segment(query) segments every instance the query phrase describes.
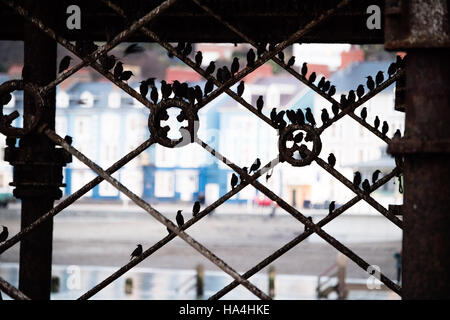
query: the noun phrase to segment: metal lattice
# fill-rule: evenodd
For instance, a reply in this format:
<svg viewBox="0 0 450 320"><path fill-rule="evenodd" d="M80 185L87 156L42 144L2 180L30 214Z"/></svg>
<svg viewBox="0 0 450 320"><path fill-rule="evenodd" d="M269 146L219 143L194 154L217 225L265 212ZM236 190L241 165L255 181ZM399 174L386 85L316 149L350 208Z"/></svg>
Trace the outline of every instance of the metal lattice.
<svg viewBox="0 0 450 320"><path fill-rule="evenodd" d="M151 20L170 7L177 0L167 0L135 22L107 43L87 54L83 52L32 15L25 8L10 0L1 0L6 4L49 36L81 59L82 62L61 74L53 81L42 87L26 84L21 80L8 81L0 87L0 94L19 90L30 90L36 98L36 104L33 125L22 128L11 127L11 121L18 116L17 112L9 115L1 115L1 131L8 137L20 137L31 131L40 132L93 170L98 176L62 201L52 209L8 240L0 246L0 254L20 241L42 224L55 216L104 180L108 182L170 230L169 234L84 294L78 299L83 300L90 298L172 240L178 236L213 263L232 277L234 281L208 299L219 299L238 285L242 285L261 299L271 299L268 295L251 283L247 279L267 266L311 235L315 233L366 271L370 265L350 249L322 229L326 225L362 199L401 229L403 221L371 197L371 193L402 173L401 159L396 159L397 166L388 174L370 186L369 192L361 190L326 162L319 157L321 147L320 136L327 128L345 116L349 116L388 144L392 140L354 113L357 108L401 78L405 71L400 68L389 78L348 106L344 106L277 57L278 53L299 40L318 25L349 4L350 0L344 0L335 7L325 12L288 37L286 40L263 52L255 61L251 67L247 66L236 73L233 77L222 83L199 67L188 57L182 54L145 26ZM181 142L167 138L164 129L160 127L161 114L169 107L177 107L183 110L188 124L187 129L190 139L187 143L197 143L212 155L227 165L242 178L237 186L179 227L115 179L111 175L152 145L157 144L172 148ZM77 150L40 120L40 108L43 108L42 96L85 66L90 66L148 108L150 112L149 121L150 138L105 170ZM237 272L225 262L189 235L186 230L250 184L305 225L305 232L296 237L243 274ZM118 80L97 61L132 34L139 31L151 40L158 43L170 53L178 58L206 79L213 82L217 88L195 105L190 105L181 99L167 99L155 104L146 99L123 81ZM194 123L198 120L197 114L199 110L224 92L279 132L279 156L251 175L222 155L196 136ZM339 106L339 113L321 126L317 127L304 123L292 123L281 128L271 119L261 113L254 107L229 88L234 85L270 59L335 106ZM256 180L280 162L288 161L294 166L304 166L314 162L356 194L352 199L315 224L299 211ZM311 151L307 149L297 150L287 149L285 143L293 132L301 129L309 134L314 146ZM200 0L191 0L206 12L238 35L241 39L257 48L258 44L210 9ZM27 299L26 295L0 278L0 287L14 299ZM401 295L401 287L381 273L379 280L396 293ZM121 18L127 19L127 13L109 0L101 0ZM306 156L299 160L293 159L294 151L301 151Z"/></svg>

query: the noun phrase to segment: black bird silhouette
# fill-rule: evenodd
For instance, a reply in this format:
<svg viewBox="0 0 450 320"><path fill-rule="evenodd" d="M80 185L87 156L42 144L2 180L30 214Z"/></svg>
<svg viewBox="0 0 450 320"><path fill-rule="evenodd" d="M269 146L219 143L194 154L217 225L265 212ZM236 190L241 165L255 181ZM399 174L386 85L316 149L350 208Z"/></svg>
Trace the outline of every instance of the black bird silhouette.
<svg viewBox="0 0 450 320"><path fill-rule="evenodd" d="M363 121L365 122L367 117L367 108L365 107L361 110L361 114L360 115Z"/></svg>
<svg viewBox="0 0 450 320"><path fill-rule="evenodd" d="M1 96L0 97L0 105L6 105L11 101L12 97L13 96L9 93L7 93Z"/></svg>
<svg viewBox="0 0 450 320"><path fill-rule="evenodd" d="M360 99L364 96L365 90L363 85L361 83L357 88L356 94L357 92L358 99Z"/></svg>
<svg viewBox="0 0 450 320"><path fill-rule="evenodd" d="M141 81L140 84L139 90L142 97L145 98L146 98L146 96L148 92L148 85L146 81Z"/></svg>
<svg viewBox="0 0 450 320"><path fill-rule="evenodd" d="M177 224L180 229L184 224L184 218L181 212L182 212L182 210L178 210L177 212L176 219Z"/></svg>
<svg viewBox="0 0 450 320"><path fill-rule="evenodd" d="M229 69L227 68L229 67L223 66L222 71L223 69L222 73L223 81L225 82L232 78L232 75Z"/></svg>
<svg viewBox="0 0 450 320"><path fill-rule="evenodd" d="M98 59L103 68L107 71L111 70L114 66L117 60L115 56L113 55L107 56L109 55L105 55Z"/></svg>
<svg viewBox="0 0 450 320"><path fill-rule="evenodd" d="M383 121L382 130L383 135L386 135L389 130L389 127L387 122L385 121Z"/></svg>
<svg viewBox="0 0 450 320"><path fill-rule="evenodd" d="M72 59L72 57L66 55L60 62L59 67L59 68L58 72L61 73L66 70L69 66Z"/></svg>
<svg viewBox="0 0 450 320"><path fill-rule="evenodd" d="M376 82L376 86L378 86L382 83L384 79L384 75L382 71L379 71L376 76L375 80Z"/></svg>
<svg viewBox="0 0 450 320"><path fill-rule="evenodd" d="M397 129L394 134L393 138L401 138L401 133L399 129Z"/></svg>
<svg viewBox="0 0 450 320"><path fill-rule="evenodd" d="M195 56L195 65L198 67L200 67L203 59L202 52L200 51L198 51Z"/></svg>
<svg viewBox="0 0 450 320"><path fill-rule="evenodd" d="M315 79L316 81L316 73L314 72L312 72L310 76L308 81L310 82L308 83L312 83L310 84L314 83Z"/></svg>
<svg viewBox="0 0 450 320"><path fill-rule="evenodd" d="M312 217L309 216L307 219L312 223L313 223L313 221ZM309 229L305 223L304 232L305 230L305 232Z"/></svg>
<svg viewBox="0 0 450 320"><path fill-rule="evenodd" d="M294 137L294 142L297 144L301 142L303 140L304 134L303 132L301 132L297 133Z"/></svg>
<svg viewBox="0 0 450 320"><path fill-rule="evenodd" d="M367 88L371 91L374 90L375 86L375 83L372 77L373 76L369 76L365 78L367 78L366 84Z"/></svg>
<svg viewBox="0 0 450 320"><path fill-rule="evenodd" d="M172 89L175 96L176 97L182 97L181 86L180 82L178 80L174 80L172 85Z"/></svg>
<svg viewBox="0 0 450 320"><path fill-rule="evenodd" d="M310 107L306 108L306 114L305 116L307 121L314 127L316 126L316 123L313 115L310 108L308 108Z"/></svg>
<svg viewBox="0 0 450 320"><path fill-rule="evenodd" d="M380 124L380 120L377 115L374 121L374 126L376 130L377 128L377 131Z"/></svg>
<svg viewBox="0 0 450 320"><path fill-rule="evenodd" d="M294 64L295 62L295 56L291 56L287 63L287 68L291 68Z"/></svg>
<svg viewBox="0 0 450 320"><path fill-rule="evenodd" d="M157 78L152 77L148 78L147 80L145 80L148 86L153 87L155 86L155 79Z"/></svg>
<svg viewBox="0 0 450 320"><path fill-rule="evenodd" d="M332 213L335 209L335 201L331 201L329 205L329 215L332 214Z"/></svg>
<svg viewBox="0 0 450 320"><path fill-rule="evenodd" d="M9 233L8 229L7 227L2 225L2 232L0 234L0 243L6 241L8 237Z"/></svg>
<svg viewBox="0 0 450 320"><path fill-rule="evenodd" d="M196 85L194 88L195 93L195 97L198 103L201 103L203 99L203 93L199 85Z"/></svg>
<svg viewBox="0 0 450 320"><path fill-rule="evenodd" d="M256 172L259 168L261 166L261 162L259 158L257 158L253 164L251 166L249 172L249 174L253 172Z"/></svg>
<svg viewBox="0 0 450 320"><path fill-rule="evenodd" d="M199 201L195 201L194 205L193 206L193 210L192 210L194 218L200 211L200 203Z"/></svg>
<svg viewBox="0 0 450 320"><path fill-rule="evenodd" d="M151 99L154 104L157 104L158 102L158 100L159 96L158 91L156 87L152 87L152 89L150 95Z"/></svg>
<svg viewBox="0 0 450 320"><path fill-rule="evenodd" d="M267 45L263 43L259 43L259 45L258 43L256 47L257 51L257 55L259 59L263 54L264 54L266 46Z"/></svg>
<svg viewBox="0 0 450 320"><path fill-rule="evenodd" d="M327 109L322 109L321 118L321 119L323 123L323 125L327 124L328 123L330 119Z"/></svg>
<svg viewBox="0 0 450 320"><path fill-rule="evenodd" d="M248 167L243 167L242 170L246 173L244 174L248 174ZM242 180L242 176L240 174L240 176Z"/></svg>
<svg viewBox="0 0 450 320"><path fill-rule="evenodd" d="M313 141L313 137L311 133L307 132L305 137L305 141L308 142L309 142Z"/></svg>
<svg viewBox="0 0 450 320"><path fill-rule="evenodd" d="M31 66L29 65L24 65L22 69L21 76L22 79L29 79L31 71ZM115 62L113 65L114 66Z"/></svg>
<svg viewBox="0 0 450 320"><path fill-rule="evenodd" d="M305 123L305 117L303 112L299 107L296 112L297 124L302 125L306 124Z"/></svg>
<svg viewBox="0 0 450 320"><path fill-rule="evenodd" d="M362 184L362 189L368 194L369 194L371 189L370 184L368 179L365 179Z"/></svg>
<svg viewBox="0 0 450 320"><path fill-rule="evenodd" d="M163 99L167 99L171 94L172 92L172 88L171 84L167 84L165 80L162 80L161 83L161 87L162 97Z"/></svg>
<svg viewBox="0 0 450 320"><path fill-rule="evenodd" d="M286 114L289 120L292 124L294 124L298 121L297 120L296 112L292 110L286 110Z"/></svg>
<svg viewBox="0 0 450 320"><path fill-rule="evenodd" d="M281 51L278 53L278 57L284 64L284 59L285 57L283 51Z"/></svg>
<svg viewBox="0 0 450 320"><path fill-rule="evenodd" d="M334 115L335 118L339 113L339 105L335 102L333 102L332 107L332 111Z"/></svg>
<svg viewBox="0 0 450 320"><path fill-rule="evenodd" d="M240 67L239 60L239 58L234 56L233 61L231 65L231 73L234 77L234 74L238 72Z"/></svg>
<svg viewBox="0 0 450 320"><path fill-rule="evenodd" d="M336 93L336 89L334 85L332 85L329 90L328 92L328 96L331 97Z"/></svg>
<svg viewBox="0 0 450 320"><path fill-rule="evenodd" d="M130 260L131 260L136 257L138 257L142 255L143 249L141 244L138 244L136 249L131 253L131 257Z"/></svg>
<svg viewBox="0 0 450 320"><path fill-rule="evenodd" d="M118 61L115 66L114 69L113 73L115 81L116 80L120 80L123 70L123 66L122 62Z"/></svg>
<svg viewBox="0 0 450 320"><path fill-rule="evenodd" d="M243 93L245 88L244 85L244 81L241 81L238 86L237 89L237 94L240 98L241 97Z"/></svg>
<svg viewBox="0 0 450 320"><path fill-rule="evenodd" d="M319 82L317 86L319 90L322 90L325 84L325 77L322 76L320 80L319 81Z"/></svg>
<svg viewBox="0 0 450 320"><path fill-rule="evenodd" d="M67 144L72 145L73 139L71 136L67 135L64 137L64 142L65 140Z"/></svg>
<svg viewBox="0 0 450 320"><path fill-rule="evenodd" d="M238 178L233 172L231 179L231 187L233 190L236 186L238 182Z"/></svg>
<svg viewBox="0 0 450 320"><path fill-rule="evenodd" d="M336 163L336 159L333 153L330 153L328 157L328 163L331 167L335 168L334 167Z"/></svg>
<svg viewBox="0 0 450 320"><path fill-rule="evenodd" d="M322 90L325 92L326 92L330 89L330 85L331 85L330 81L327 80L324 85Z"/></svg>
<svg viewBox="0 0 450 320"><path fill-rule="evenodd" d="M123 57L124 57L130 54L139 53L144 51L145 49L141 46L140 46L136 43L132 44L130 44L124 51Z"/></svg>
<svg viewBox="0 0 450 320"><path fill-rule="evenodd" d="M372 178L372 184L375 184L377 181L379 177L379 175L381 172L381 171L377 169L374 173L373 171Z"/></svg>
<svg viewBox="0 0 450 320"><path fill-rule="evenodd" d="M272 108L270 115L270 118L273 123L277 122L276 121L277 113L276 108Z"/></svg>
<svg viewBox="0 0 450 320"><path fill-rule="evenodd" d="M203 92L204 90L204 96L206 97L209 93L213 91L214 85L214 81L212 79L208 79L206 83Z"/></svg>
<svg viewBox="0 0 450 320"><path fill-rule="evenodd" d="M178 53L182 53L182 51L183 51L185 47L185 43L184 42L180 42L177 44L177 48L176 46L175 49L177 52Z"/></svg>
<svg viewBox="0 0 450 320"><path fill-rule="evenodd" d="M394 62L390 64L388 68L388 77L391 78L397 71L397 66L395 62Z"/></svg>
<svg viewBox="0 0 450 320"><path fill-rule="evenodd" d="M193 87L189 87L187 91L187 98L188 100L192 107L194 105L195 101L195 89Z"/></svg>
<svg viewBox="0 0 450 320"><path fill-rule="evenodd" d="M256 57L253 49L250 49L247 54L247 66L249 67L253 67L255 63L255 59Z"/></svg>
<svg viewBox="0 0 450 320"><path fill-rule="evenodd" d="M122 72L122 73L120 77L120 80L124 81L128 81L130 78L130 77L134 75L132 72L133 71L126 71Z"/></svg>
<svg viewBox="0 0 450 320"><path fill-rule="evenodd" d="M343 94L341 94L340 103L341 106L344 110L348 105L348 101L345 95Z"/></svg>
<svg viewBox="0 0 450 320"><path fill-rule="evenodd" d="M185 56L189 56L189 55L192 51L192 47L191 43L187 43L184 49L183 50L182 55Z"/></svg>
<svg viewBox="0 0 450 320"><path fill-rule="evenodd" d="M216 79L221 83L224 83L223 70L222 68L218 68L217 71L216 75Z"/></svg>
<svg viewBox="0 0 450 320"><path fill-rule="evenodd" d="M362 178L360 173L361 172L357 171L354 173L353 184L356 188L359 188L359 186L361 182Z"/></svg>
<svg viewBox="0 0 450 320"><path fill-rule="evenodd" d="M350 90L347 97L347 100L350 106L352 104L356 101L356 95L354 90Z"/></svg>
<svg viewBox="0 0 450 320"><path fill-rule="evenodd" d="M212 74L215 70L215 62L213 61L211 61L207 68L206 67L205 73L209 75Z"/></svg>
<svg viewBox="0 0 450 320"><path fill-rule="evenodd" d="M306 78L306 77L308 70L307 64L308 63L304 62L301 69L301 75Z"/></svg>
<svg viewBox="0 0 450 320"><path fill-rule="evenodd" d="M397 55L396 58L396 64L397 68L404 68L405 60L406 57L405 56L402 60L401 56Z"/></svg>
<svg viewBox="0 0 450 320"><path fill-rule="evenodd" d="M263 97L264 96L260 95L257 100L257 109L260 114L262 111L263 106L264 104Z"/></svg>
<svg viewBox="0 0 450 320"><path fill-rule="evenodd" d="M282 121L285 114L285 111L283 110L279 112L276 117L276 121L277 123Z"/></svg>
<svg viewBox="0 0 450 320"><path fill-rule="evenodd" d="M276 44L274 43L270 43L268 49L269 51L273 51L275 48Z"/></svg>
<svg viewBox="0 0 450 320"><path fill-rule="evenodd" d="M187 82L184 82L180 84L180 97L187 99L188 97L187 92L188 94L188 89L189 87Z"/></svg>
<svg viewBox="0 0 450 320"><path fill-rule="evenodd" d="M266 174L266 178L264 179L266 179L266 183L267 183L269 179L270 179L273 174L273 167L272 170Z"/></svg>

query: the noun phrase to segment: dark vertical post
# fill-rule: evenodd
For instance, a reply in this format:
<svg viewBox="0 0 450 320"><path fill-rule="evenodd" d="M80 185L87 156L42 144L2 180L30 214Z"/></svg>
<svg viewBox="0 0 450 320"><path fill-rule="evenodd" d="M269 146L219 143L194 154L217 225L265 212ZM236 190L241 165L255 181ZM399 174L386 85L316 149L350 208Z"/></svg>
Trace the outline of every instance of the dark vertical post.
<svg viewBox="0 0 450 320"><path fill-rule="evenodd" d="M198 264L196 268L196 295L197 299L202 299L204 295L204 267L202 264Z"/></svg>
<svg viewBox="0 0 450 320"><path fill-rule="evenodd" d="M41 166L35 162L45 153L50 154L54 152L54 146L45 136L34 133L20 139L19 148L29 156L28 170L24 171L29 184L18 185L14 192L16 197L22 199L21 216L21 228L23 229L53 207L54 199L59 198L61 191L57 188L39 183L39 181L45 180L45 176L50 176L49 166ZM52 254L52 242L53 220L49 220L28 236L21 242L20 253L19 289L32 299L38 299L45 300L50 299ZM56 77L56 43L30 23L26 22L24 28L24 64L28 69L24 81L34 83L40 86L47 84ZM51 26L55 17L55 3L51 1L31 1L27 0L26 5L29 11L34 15L42 19ZM55 90L51 90L44 98L46 103L42 121L48 123L50 128L54 128L55 118ZM33 97L24 92L24 122L28 121L34 107Z"/></svg>

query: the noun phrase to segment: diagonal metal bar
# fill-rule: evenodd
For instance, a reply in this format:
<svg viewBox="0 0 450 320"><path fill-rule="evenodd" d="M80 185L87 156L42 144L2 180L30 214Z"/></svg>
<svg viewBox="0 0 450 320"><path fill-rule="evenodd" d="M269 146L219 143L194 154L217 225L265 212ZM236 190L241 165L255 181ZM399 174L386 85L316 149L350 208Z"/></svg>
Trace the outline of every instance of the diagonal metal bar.
<svg viewBox="0 0 450 320"><path fill-rule="evenodd" d="M134 33L161 13L166 10L178 0L167 0L135 22L127 29L120 33L110 41L106 43L101 47L84 58L82 62L72 68L59 76L53 81L45 87L41 88L43 93L54 87L82 68L94 62L109 51L128 38ZM29 15L28 10L18 5L14 1L6 0L1 0L6 4L20 14L28 19L39 27L43 31L56 40L57 36L53 30L47 27L39 20Z"/></svg>
<svg viewBox="0 0 450 320"><path fill-rule="evenodd" d="M381 84L351 105L344 109L342 107L336 100L322 91L315 85L309 82L307 79L291 68L288 68L286 64L276 56L275 56L270 59L318 94L332 103L338 105L341 110L344 110L335 118L331 119L327 125L323 125L321 128L317 129L319 134L322 132L333 123L347 114L367 129L387 143L389 143L390 139L364 121L359 117L352 113L355 109L386 88L391 84L399 79L403 75L404 71L403 69L393 77ZM206 12L239 36L244 40L252 45L256 48L258 44L224 19L198 0L191 0Z"/></svg>
<svg viewBox="0 0 450 320"><path fill-rule="evenodd" d="M161 248L173 239L176 238L176 234L171 233L165 237L148 249L144 251L142 255L132 260L84 294L77 299L79 300L87 300L127 272ZM187 221L180 229L185 230L197 222L226 201L251 183L248 181L244 181L231 190L200 212L194 217ZM251 181L255 180L279 163L276 158L263 167L263 169L251 176Z"/></svg>
<svg viewBox="0 0 450 320"><path fill-rule="evenodd" d="M13 286L8 282L1 277L0 278L0 287L1 291L5 293L12 298L16 300L32 300L22 292Z"/></svg>
<svg viewBox="0 0 450 320"><path fill-rule="evenodd" d="M252 268L243 274L242 276L247 279L263 269L287 252L299 244L310 235L314 233L310 228L303 233L296 237ZM339 216L362 199L359 195L353 198L342 206L335 210L317 223L317 226L321 228ZM211 300L215 300L219 299L239 285L238 281L233 281L208 299ZM399 169L395 168L392 172L382 178L370 187L372 192L376 190L398 174ZM397 289L396 293L401 294L401 287L397 285L396 289Z"/></svg>
<svg viewBox="0 0 450 320"><path fill-rule="evenodd" d="M102 66L98 63L94 61L88 63L85 57L80 54L75 46L70 43L69 41L62 37L57 35L52 29L45 26L42 21L36 18L31 16L27 10L19 6L15 6L14 8L18 13L31 22L50 37L56 41L87 64L88 64L98 72L124 91L128 94L136 99L148 108L150 109L153 105L150 101L142 97L138 92L122 81L116 80L111 72L104 70ZM65 76L63 80L69 77L68 73L70 70L62 74L60 77ZM41 92L45 93L46 88L40 88ZM7 4L12 1L0 0ZM49 87L51 84L46 86Z"/></svg>
<svg viewBox="0 0 450 320"><path fill-rule="evenodd" d="M358 265L364 270L370 265L348 248L315 224L310 221L302 214L298 210L291 206L281 198L256 180L250 183L274 202L275 202L281 207L299 221L315 232L319 236L339 251L344 254ZM246 179L249 177L247 173L237 166L235 165L201 140L197 138L195 141L204 148L217 157L240 175ZM381 281L394 291L396 290L395 284L390 279L383 275L381 275Z"/></svg>
<svg viewBox="0 0 450 320"><path fill-rule="evenodd" d="M104 180L101 176L97 176L74 193L67 197L56 206L36 220L31 224L12 237L4 243L0 245L0 254L2 253L20 241L28 234L36 229L41 224L55 216L77 200ZM105 171L107 174L112 174L121 168L153 144L151 137L135 149L116 162Z"/></svg>
<svg viewBox="0 0 450 320"><path fill-rule="evenodd" d="M271 298L247 280L242 278L239 274L221 259L212 252L186 233L178 228L174 223L152 207L148 203L132 192L117 180L112 177L108 174L100 167L77 150L71 146L62 138L52 130L47 128L42 131L48 138L65 149L94 171L105 180L109 182L114 187L127 196L135 203L176 234L213 263L236 280L237 280L251 292L261 299L270 300Z"/></svg>

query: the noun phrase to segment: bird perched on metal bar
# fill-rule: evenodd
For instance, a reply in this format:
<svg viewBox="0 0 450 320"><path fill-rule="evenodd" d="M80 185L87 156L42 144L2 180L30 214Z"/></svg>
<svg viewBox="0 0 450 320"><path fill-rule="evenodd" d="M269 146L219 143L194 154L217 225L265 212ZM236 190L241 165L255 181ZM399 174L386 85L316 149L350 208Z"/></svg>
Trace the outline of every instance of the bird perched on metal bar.
<svg viewBox="0 0 450 320"><path fill-rule="evenodd" d="M2 225L2 232L0 234L0 243L6 241L8 237L9 233L8 229L7 227Z"/></svg>
<svg viewBox="0 0 450 320"><path fill-rule="evenodd" d="M359 100L364 96L365 90L363 85L361 83L357 88L356 92Z"/></svg>
<svg viewBox="0 0 450 320"><path fill-rule="evenodd" d="M271 171L266 174L266 178L264 179L266 179L266 183L267 183L269 179L270 179L273 174L273 169L272 167Z"/></svg>
<svg viewBox="0 0 450 320"><path fill-rule="evenodd" d="M314 117L310 108L308 108L310 107L306 108L306 114L305 116L307 121L314 127L316 126L316 123Z"/></svg>
<svg viewBox="0 0 450 320"><path fill-rule="evenodd" d="M332 107L332 111L335 118L339 113L339 105L335 102L333 102Z"/></svg>
<svg viewBox="0 0 450 320"><path fill-rule="evenodd" d="M380 118L379 120L378 116L376 116L374 122L374 126L376 130L377 128L377 131L380 124Z"/></svg>
<svg viewBox="0 0 450 320"><path fill-rule="evenodd" d="M365 77L367 78L366 84L367 88L371 91L374 90L375 86L375 83L372 77L373 76L369 76Z"/></svg>
<svg viewBox="0 0 450 320"><path fill-rule="evenodd" d="M263 106L264 104L263 97L264 96L260 95L257 100L257 109L259 113L262 113Z"/></svg>
<svg viewBox="0 0 450 320"><path fill-rule="evenodd" d="M368 179L365 179L362 184L362 189L368 194L370 193L371 187L370 189L370 184Z"/></svg>
<svg viewBox="0 0 450 320"><path fill-rule="evenodd" d="M278 56L278 57L284 64L284 57L285 59L284 52L282 51L280 51L277 56Z"/></svg>
<svg viewBox="0 0 450 320"><path fill-rule="evenodd" d="M270 115L270 118L273 124L274 123L276 122L277 112L276 108L272 108Z"/></svg>
<svg viewBox="0 0 450 320"><path fill-rule="evenodd" d="M233 61L231 65L231 73L234 78L235 73L237 73L238 72L240 67L239 62L239 58L234 56Z"/></svg>
<svg viewBox="0 0 450 320"><path fill-rule="evenodd" d="M324 84L322 89L324 93L325 92L326 93L330 88L331 84L330 81L327 80Z"/></svg>
<svg viewBox="0 0 450 320"><path fill-rule="evenodd" d="M133 71L126 71L122 72L122 73L120 77L120 80L124 81L128 81L130 78L130 77L134 75L132 72Z"/></svg>
<svg viewBox="0 0 450 320"><path fill-rule="evenodd" d="M322 90L325 84L325 77L322 76L320 80L319 81L319 82L317 86L319 90Z"/></svg>
<svg viewBox="0 0 450 320"><path fill-rule="evenodd" d="M290 56L292 57L288 60L287 64L287 68L290 68L294 65L295 61L295 56Z"/></svg>
<svg viewBox="0 0 450 320"><path fill-rule="evenodd" d="M353 104L356 100L356 95L354 90L350 90L348 94L347 99L349 105Z"/></svg>
<svg viewBox="0 0 450 320"><path fill-rule="evenodd" d="M212 74L215 70L215 62L213 61L211 61L207 68L206 67L205 73L209 75Z"/></svg>
<svg viewBox="0 0 450 320"><path fill-rule="evenodd" d="M182 212L182 210L178 210L177 212L176 219L177 224L180 229L184 224L184 218L181 212Z"/></svg>
<svg viewBox="0 0 450 320"><path fill-rule="evenodd" d="M247 56L247 67L253 67L255 63L255 58L256 58L254 50L252 48L248 51Z"/></svg>
<svg viewBox="0 0 450 320"><path fill-rule="evenodd" d="M321 118L321 119L323 123L323 125L326 125L329 121L330 119L327 109L322 109Z"/></svg>
<svg viewBox="0 0 450 320"><path fill-rule="evenodd" d="M298 144L298 143L302 142L304 135L304 133L302 132L297 133L294 137L294 143Z"/></svg>
<svg viewBox="0 0 450 320"><path fill-rule="evenodd" d="M151 99L154 104L157 104L158 102L159 95L158 92L157 88L154 86L153 85L150 95Z"/></svg>
<svg viewBox="0 0 450 320"><path fill-rule="evenodd" d="M223 82L225 82L232 78L232 75L230 71L227 66L223 66L222 68L222 72Z"/></svg>
<svg viewBox="0 0 450 320"><path fill-rule="evenodd" d="M374 173L373 171L372 178L372 183L375 184L377 182L379 175L381 172L381 171L377 169Z"/></svg>
<svg viewBox="0 0 450 320"><path fill-rule="evenodd" d="M375 80L376 84L376 86L378 86L382 83L384 79L384 75L382 71L379 71L376 76Z"/></svg>
<svg viewBox="0 0 450 320"><path fill-rule="evenodd" d="M361 173L358 171L357 170L354 174L353 182L353 186L356 188L359 188L360 183L361 185L362 176L361 178Z"/></svg>
<svg viewBox="0 0 450 320"><path fill-rule="evenodd" d="M136 249L131 253L131 257L130 260L134 259L133 258L141 256L143 252L143 249L141 244L138 244Z"/></svg>
<svg viewBox="0 0 450 320"><path fill-rule="evenodd" d="M177 46L175 48L176 52L180 54L181 54L185 47L185 43L183 42L178 42Z"/></svg>
<svg viewBox="0 0 450 320"><path fill-rule="evenodd" d="M334 85L331 85L331 86L328 92L328 96L331 97L336 93L336 89Z"/></svg>
<svg viewBox="0 0 450 320"><path fill-rule="evenodd" d="M195 65L198 67L200 67L203 59L202 52L200 51L198 51L195 56Z"/></svg>
<svg viewBox="0 0 450 320"><path fill-rule="evenodd" d="M238 178L235 173L233 173L231 179L231 188L234 189L238 183Z"/></svg>
<svg viewBox="0 0 450 320"><path fill-rule="evenodd" d="M105 55L99 58L99 62L106 71L107 71L111 70L114 66L116 62L117 58L113 55L108 56L108 55L105 54Z"/></svg>
<svg viewBox="0 0 450 320"><path fill-rule="evenodd" d="M363 109L362 107L361 113L360 115L363 121L365 122L367 117L367 109L365 106Z"/></svg>
<svg viewBox="0 0 450 320"><path fill-rule="evenodd" d="M148 92L148 85L146 81L141 81L140 84L139 90L142 97L145 98L146 98L146 96Z"/></svg>
<svg viewBox="0 0 450 320"><path fill-rule="evenodd" d="M259 168L261 166L261 162L259 158L257 158L253 164L252 164L250 168L249 173L250 175L252 172L256 172Z"/></svg>
<svg viewBox="0 0 450 320"><path fill-rule="evenodd" d="M336 163L336 159L333 153L330 153L328 157L328 163L333 169Z"/></svg>
<svg viewBox="0 0 450 320"><path fill-rule="evenodd" d="M308 82L309 80L309 83L313 84L316 79L316 73L314 72L312 72L310 76Z"/></svg>
<svg viewBox="0 0 450 320"><path fill-rule="evenodd" d="M192 44L188 42L182 52L182 55L185 56L189 56L189 55L192 51Z"/></svg>
<svg viewBox="0 0 450 320"><path fill-rule="evenodd" d="M399 129L397 129L394 134L393 138L401 138L401 133Z"/></svg>
<svg viewBox="0 0 450 320"><path fill-rule="evenodd" d="M286 110L286 114L289 120L292 124L295 124L297 120L296 112L293 110Z"/></svg>
<svg viewBox="0 0 450 320"><path fill-rule="evenodd" d="M297 121L296 123L300 125L304 125L305 123L305 117L302 110L299 108L298 110L297 108L296 115L296 121Z"/></svg>
<svg viewBox="0 0 450 320"><path fill-rule="evenodd" d="M124 53L123 57L124 57L131 54L139 53L145 51L145 49L141 46L140 46L136 43L128 45L124 51Z"/></svg>
<svg viewBox="0 0 450 320"><path fill-rule="evenodd" d="M213 91L214 85L214 81L212 79L208 79L204 87L204 96L206 97L209 93Z"/></svg>
<svg viewBox="0 0 450 320"><path fill-rule="evenodd" d="M69 66L72 59L73 58L67 55L60 61L59 68L58 72L61 73L66 70Z"/></svg>
<svg viewBox="0 0 450 320"><path fill-rule="evenodd" d="M237 94L240 98L241 97L243 93L245 88L244 85L244 81L241 81L238 86L237 89Z"/></svg>
<svg viewBox="0 0 450 320"><path fill-rule="evenodd" d="M304 62L301 69L301 74L305 79L308 71L308 69L307 64L308 63Z"/></svg>
<svg viewBox="0 0 450 320"><path fill-rule="evenodd" d="M344 110L348 105L348 101L345 95L343 94L341 94L340 103L341 106Z"/></svg>
<svg viewBox="0 0 450 320"><path fill-rule="evenodd" d="M397 66L395 62L394 62L390 64L388 68L388 77L390 78L395 75L395 74L397 71Z"/></svg>
<svg viewBox="0 0 450 320"><path fill-rule="evenodd" d="M116 80L120 80L123 70L123 63L120 61L118 61L115 66L113 71L114 79Z"/></svg>
<svg viewBox="0 0 450 320"><path fill-rule="evenodd" d="M332 214L335 209L335 201L331 201L329 205L329 213L328 213L329 215Z"/></svg>
<svg viewBox="0 0 450 320"><path fill-rule="evenodd" d="M168 83L164 80L162 80L161 83L161 87L162 97L163 99L167 99L171 94L172 92L172 88L171 84L166 84Z"/></svg>
<svg viewBox="0 0 450 320"><path fill-rule="evenodd" d="M195 201L194 205L193 206L193 210L192 210L194 218L200 211L200 203L199 201Z"/></svg>
<svg viewBox="0 0 450 320"><path fill-rule="evenodd" d="M382 134L385 135L386 135L389 130L389 126L387 122L385 121L383 121L382 130Z"/></svg>
<svg viewBox="0 0 450 320"><path fill-rule="evenodd" d="M198 103L201 103L203 99L203 93L199 85L196 85L194 88L195 93L195 97Z"/></svg>

